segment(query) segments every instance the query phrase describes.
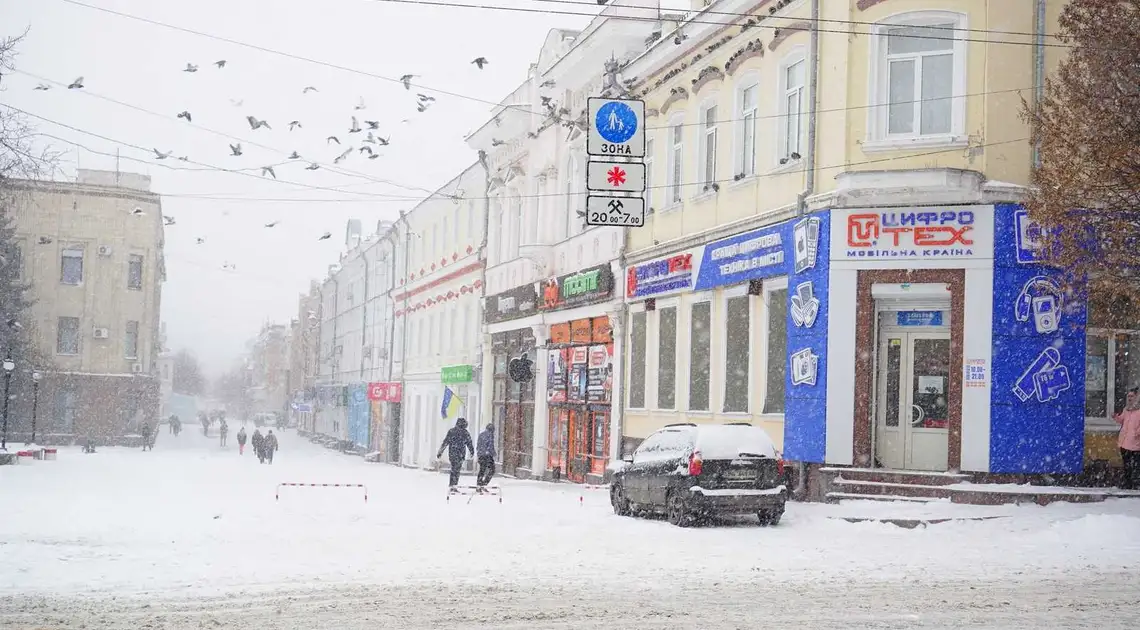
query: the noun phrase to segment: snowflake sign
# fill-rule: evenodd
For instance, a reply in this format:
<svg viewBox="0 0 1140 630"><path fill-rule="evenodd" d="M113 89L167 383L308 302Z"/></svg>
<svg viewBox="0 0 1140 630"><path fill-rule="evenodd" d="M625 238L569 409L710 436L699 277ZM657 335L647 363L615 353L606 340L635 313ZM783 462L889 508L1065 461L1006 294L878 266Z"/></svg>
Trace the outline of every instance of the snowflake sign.
<svg viewBox="0 0 1140 630"><path fill-rule="evenodd" d="M617 187L625 183L627 174L625 170L618 166L615 166L607 172L607 181L613 186Z"/></svg>

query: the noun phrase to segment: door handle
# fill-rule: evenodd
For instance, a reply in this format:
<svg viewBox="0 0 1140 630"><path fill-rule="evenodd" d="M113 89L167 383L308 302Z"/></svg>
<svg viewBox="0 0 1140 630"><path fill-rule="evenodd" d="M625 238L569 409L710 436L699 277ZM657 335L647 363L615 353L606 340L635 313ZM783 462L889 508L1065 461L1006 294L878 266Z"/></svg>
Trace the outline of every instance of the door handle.
<svg viewBox="0 0 1140 630"><path fill-rule="evenodd" d="M912 404L912 428L919 426L923 422L925 417L925 413L922 407L916 404ZM913 416L914 409L918 411L918 417L916 420Z"/></svg>

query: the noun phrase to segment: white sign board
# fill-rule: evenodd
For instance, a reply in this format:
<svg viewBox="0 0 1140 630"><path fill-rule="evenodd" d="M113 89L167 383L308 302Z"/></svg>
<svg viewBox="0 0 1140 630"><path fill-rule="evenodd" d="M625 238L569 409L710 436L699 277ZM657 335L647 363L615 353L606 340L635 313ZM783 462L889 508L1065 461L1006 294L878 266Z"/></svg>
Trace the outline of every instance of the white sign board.
<svg viewBox="0 0 1140 630"><path fill-rule="evenodd" d="M639 227L645 224L645 203L642 197L624 197L597 195L589 195L587 199L586 218L586 224L590 226L608 226Z"/></svg>
<svg viewBox="0 0 1140 630"><path fill-rule="evenodd" d="M644 163L625 163L602 161L592 161L587 164L587 189L591 191L644 193L646 185L646 167Z"/></svg>
<svg viewBox="0 0 1140 630"><path fill-rule="evenodd" d="M587 153L592 156L642 158L645 154L645 101L596 98L588 98L588 120Z"/></svg>
<svg viewBox="0 0 1140 630"><path fill-rule="evenodd" d="M830 230L830 260L842 263L875 263L874 267L891 267L889 261L903 267L954 260L993 259L994 221L993 205L979 206L931 206L908 208L872 208L832 210Z"/></svg>

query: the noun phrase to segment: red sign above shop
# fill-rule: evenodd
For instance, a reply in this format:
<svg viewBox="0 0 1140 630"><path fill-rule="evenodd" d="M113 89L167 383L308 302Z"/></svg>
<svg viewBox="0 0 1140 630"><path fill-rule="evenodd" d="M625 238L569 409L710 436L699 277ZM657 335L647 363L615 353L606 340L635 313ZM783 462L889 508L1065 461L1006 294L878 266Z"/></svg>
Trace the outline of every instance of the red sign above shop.
<svg viewBox="0 0 1140 630"><path fill-rule="evenodd" d="M398 382L375 382L368 385L368 398L373 401L378 401L398 403L402 401L402 383Z"/></svg>

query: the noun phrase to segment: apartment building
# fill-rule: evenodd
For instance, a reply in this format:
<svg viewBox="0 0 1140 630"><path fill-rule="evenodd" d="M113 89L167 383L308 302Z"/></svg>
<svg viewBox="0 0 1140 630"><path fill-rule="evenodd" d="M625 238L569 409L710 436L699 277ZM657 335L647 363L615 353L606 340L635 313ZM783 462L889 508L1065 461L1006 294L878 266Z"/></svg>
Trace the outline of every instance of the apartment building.
<svg viewBox="0 0 1140 630"><path fill-rule="evenodd" d="M166 278L163 250L164 243L161 198L150 190L150 178L144 175L79 169L76 182L9 182L16 190L15 222L21 278L30 285L33 302L28 323L43 365L28 366L44 374L39 388L38 435L54 435L61 440L89 434L110 437L132 430L141 421L155 422L159 414L160 394L157 360L161 348L160 333L161 288ZM12 421L27 422L31 414L19 414ZM18 365L33 359L13 356Z"/></svg>
<svg viewBox="0 0 1140 630"><path fill-rule="evenodd" d="M276 413L282 418L287 418L287 393L289 365L289 349L288 328L281 324L264 324L251 344L248 355L250 382L248 390L251 405L250 413Z"/></svg>
<svg viewBox="0 0 1140 630"><path fill-rule="evenodd" d="M624 432L631 447L664 423L749 421L773 434L786 458L806 465L809 478L828 465L978 473L1077 473L1088 458L1114 459L1100 433L1136 366L1122 350L1136 331L1097 330L1097 314L1065 289L1058 272L1038 264L1039 231L1020 206L1035 160L1019 99L1030 99L1063 53L1032 34L1054 32L1060 3L971 0L893 0L834 2L815 0L721 0L698 4L622 72L637 77L634 92L646 101L651 216L643 228L629 230L625 291L628 305ZM701 17L712 11L739 17L747 28ZM1016 34L976 37L989 30Z"/></svg>

